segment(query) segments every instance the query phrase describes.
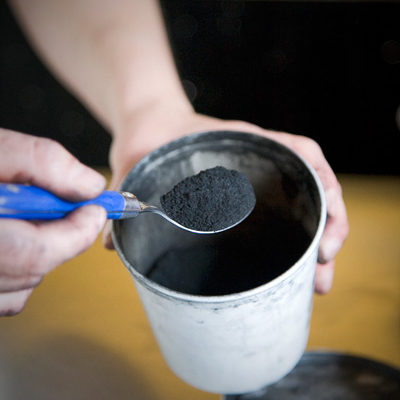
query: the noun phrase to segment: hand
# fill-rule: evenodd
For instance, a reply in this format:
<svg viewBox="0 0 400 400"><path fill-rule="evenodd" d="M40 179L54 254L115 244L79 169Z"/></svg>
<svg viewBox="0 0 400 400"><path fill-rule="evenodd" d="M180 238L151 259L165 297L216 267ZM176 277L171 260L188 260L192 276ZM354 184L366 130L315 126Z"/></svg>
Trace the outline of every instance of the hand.
<svg viewBox="0 0 400 400"><path fill-rule="evenodd" d="M34 287L40 283L45 274L58 265L82 252L93 243L105 223L105 212L100 206L83 207L68 215L65 219L47 222L33 222L9 219L0 219L0 315L12 315L21 311ZM101 175L82 164L56 142L3 129L0 129L0 182L26 183L35 184L69 200L85 200L96 196L104 190L105 180Z"/></svg>
<svg viewBox="0 0 400 400"><path fill-rule="evenodd" d="M267 137L283 144L292 149L302 156L313 166L320 178L325 191L328 217L326 226L320 243L315 285L315 292L320 293L327 293L332 286L334 270L334 258L342 246L348 233L348 222L340 185L317 143L311 139L301 136L286 133L267 130L243 121L226 121L198 114L189 109L172 109L168 106L154 106L139 114L131 116L120 128L115 137L110 154L110 163L113 173L111 184L111 189L117 189L125 176L136 162L148 153L161 145L190 133L212 130L235 130L258 134ZM103 238L104 243L107 248L113 248L110 236L110 225L107 223Z"/></svg>

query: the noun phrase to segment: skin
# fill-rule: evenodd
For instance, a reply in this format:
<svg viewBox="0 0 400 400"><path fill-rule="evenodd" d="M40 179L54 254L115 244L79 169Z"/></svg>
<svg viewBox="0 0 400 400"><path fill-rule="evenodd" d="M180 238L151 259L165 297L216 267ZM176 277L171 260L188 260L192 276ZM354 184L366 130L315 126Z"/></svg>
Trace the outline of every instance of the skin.
<svg viewBox="0 0 400 400"><path fill-rule="evenodd" d="M93 114L110 132L113 139L109 158L112 171L111 189L116 189L132 166L145 155L159 146L184 135L206 130L234 130L250 132L271 138L297 151L315 168L323 184L327 200L328 220L320 245L315 287L317 293L327 293L333 284L334 260L348 233L348 223L340 186L317 142L302 136L268 130L244 121L227 121L196 113L185 95L172 57L157 0L68 0L12 0L10 5L32 45L50 69L59 79ZM102 216L79 215L88 211L78 210L78 218L73 214L65 222L73 225L85 222L84 226L93 225L91 235L97 232ZM26 234L27 243L33 235L29 236L28 225L19 221L8 222L14 231L9 240L16 241ZM59 262L76 255L71 248L42 271L41 277ZM110 228L107 223L103 236L105 246L111 249ZM25 298L40 279L36 278L22 288ZM42 187L57 189L55 180L42 183ZM29 225L29 229L44 231L48 223L37 226ZM0 277L3 270L9 275L10 271L3 267L3 256L0 256ZM65 175L66 170L64 165L59 165L57 173ZM80 196L92 196L93 192L87 193L83 187ZM38 254L36 249L28 259L36 259ZM91 240L87 239L79 250L86 248ZM65 232L60 231L58 240L64 240ZM20 310L12 306L10 299L9 310ZM31 177L32 183L44 178L36 176L36 181ZM48 175L48 170L43 166L44 175ZM65 196L71 196L71 186ZM13 180L10 174L3 179Z"/></svg>
<svg viewBox="0 0 400 400"><path fill-rule="evenodd" d="M45 275L58 265L82 252L94 242L105 222L105 211L101 207L88 206L71 213L66 219L43 223L36 223L22 220L0 219L0 315L13 315L21 311L33 288L39 284ZM99 195L106 185L104 178L95 171L83 165L60 145L52 140L34 137L0 128L0 182L29 183L43 187L62 197L72 200L84 200ZM61 172L63 179L59 179Z"/></svg>

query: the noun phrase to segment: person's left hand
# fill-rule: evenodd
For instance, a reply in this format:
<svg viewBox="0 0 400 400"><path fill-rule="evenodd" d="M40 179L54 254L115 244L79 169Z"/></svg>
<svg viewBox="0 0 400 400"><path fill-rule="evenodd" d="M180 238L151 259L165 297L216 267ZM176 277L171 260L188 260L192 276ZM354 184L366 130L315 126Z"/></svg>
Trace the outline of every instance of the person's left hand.
<svg viewBox="0 0 400 400"><path fill-rule="evenodd" d="M324 156L319 145L312 139L302 136L267 130L247 122L223 120L199 114L189 110L180 110L172 109L168 106L158 106L136 115L132 115L119 129L114 139L110 153L110 162L112 173L111 189L117 189L125 176L136 163L147 154L158 147L182 136L193 133L212 130L229 130L247 132L261 135L277 141L295 151L307 160L317 172L325 190L328 217L325 229L320 243L319 254L315 283L315 292L320 293L327 293L332 286L334 270L334 258L342 246L348 234L348 222L340 184ZM104 245L109 249L113 248L110 232L110 223L107 223L103 236Z"/></svg>

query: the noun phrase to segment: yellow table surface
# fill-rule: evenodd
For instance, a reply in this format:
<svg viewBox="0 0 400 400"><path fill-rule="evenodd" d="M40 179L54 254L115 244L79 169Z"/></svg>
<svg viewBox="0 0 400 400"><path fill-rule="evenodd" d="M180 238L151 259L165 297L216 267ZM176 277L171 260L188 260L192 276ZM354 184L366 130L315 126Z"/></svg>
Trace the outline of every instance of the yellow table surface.
<svg viewBox="0 0 400 400"><path fill-rule="evenodd" d="M184 383L169 370L161 356L130 276L115 252L104 250L99 239L90 250L61 266L47 276L31 297L24 311L19 316L0 318L0 400L90 399L187 400L217 400L220 396L203 392ZM337 260L335 282L331 293L325 296L315 296L315 300L308 348L332 350L365 356L400 367L400 178L392 177L346 176L339 177L342 184L350 222L350 235Z"/></svg>

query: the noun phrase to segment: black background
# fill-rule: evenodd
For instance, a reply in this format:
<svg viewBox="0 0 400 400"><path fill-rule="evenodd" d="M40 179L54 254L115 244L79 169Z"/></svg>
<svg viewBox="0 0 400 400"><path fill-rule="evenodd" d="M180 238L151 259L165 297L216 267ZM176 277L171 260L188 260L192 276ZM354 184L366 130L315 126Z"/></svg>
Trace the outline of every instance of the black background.
<svg viewBox="0 0 400 400"><path fill-rule="evenodd" d="M320 2L196 1L164 0L162 4L168 30L179 71L194 106L200 112L223 118L244 119L267 128L307 135L318 141L334 170L340 173L399 174L398 140L400 136L400 2ZM5 3L0 2L0 126L42 136L54 137L84 162L93 165L106 165L110 137L80 104L50 74L29 47Z"/></svg>

